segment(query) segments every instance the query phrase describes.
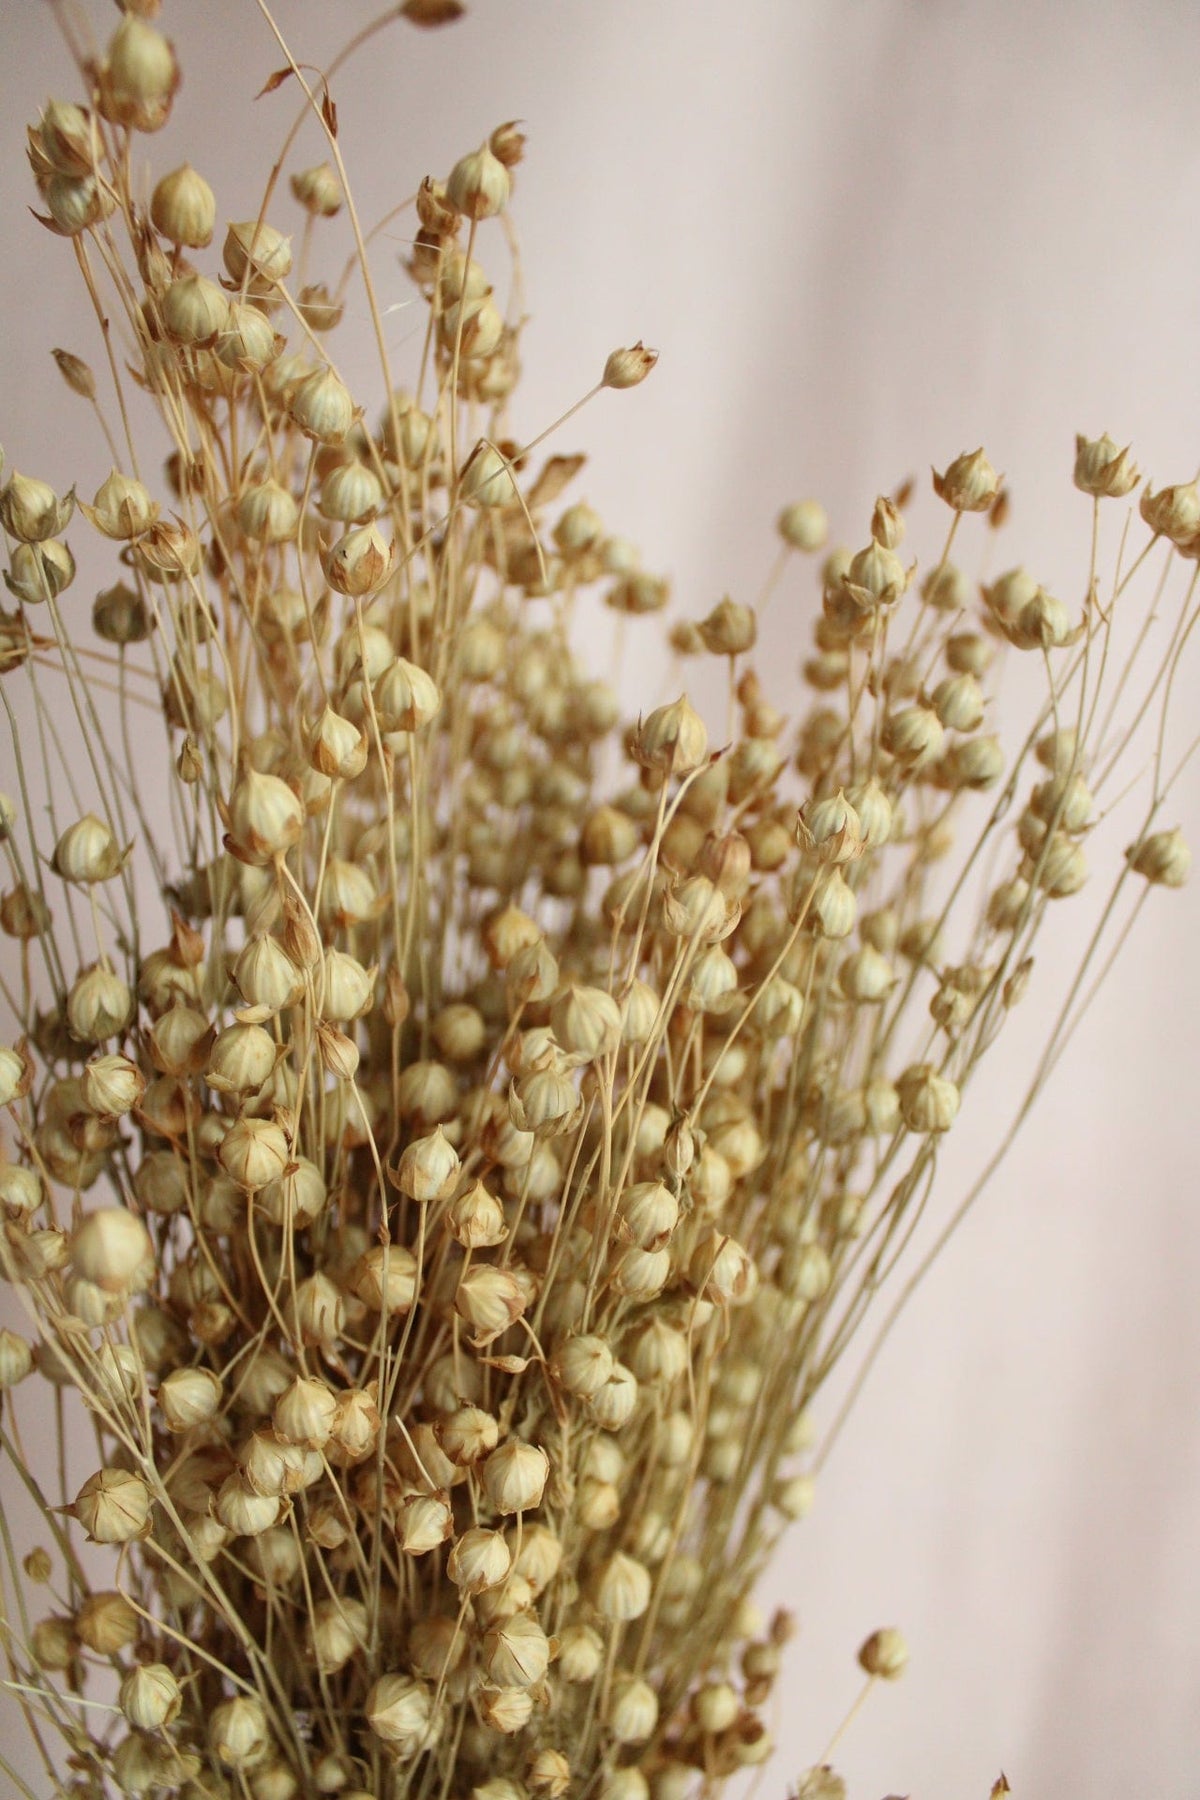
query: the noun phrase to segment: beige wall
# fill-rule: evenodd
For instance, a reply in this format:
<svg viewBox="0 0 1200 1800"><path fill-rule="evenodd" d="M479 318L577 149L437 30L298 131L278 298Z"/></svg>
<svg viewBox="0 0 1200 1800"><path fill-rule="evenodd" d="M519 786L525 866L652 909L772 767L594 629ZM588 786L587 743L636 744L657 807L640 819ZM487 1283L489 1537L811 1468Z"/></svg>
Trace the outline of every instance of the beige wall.
<svg viewBox="0 0 1200 1800"><path fill-rule="evenodd" d="M1072 432L1112 430L1160 481L1188 478L1198 462L1196 11L1186 3L957 5L936 0L654 0L479 0L466 24L436 36L397 27L338 87L345 150L369 218L511 116L526 119L531 143L515 204L531 311L517 428L531 434L586 388L611 346L640 335L663 350L659 371L637 395L603 395L559 446L591 450L583 491L698 611L727 591L751 599L774 551L769 524L782 501L813 491L827 501L838 535L861 543L874 493L982 441L1014 483L1012 546L1064 598L1078 599L1086 566L1087 504L1069 487ZM900 1622L914 1644L910 1677L874 1699L839 1755L856 1795L983 1796L1002 1765L1022 1799L1188 1800L1200 1754L1200 1217L1196 1194L1197 946L1193 894L1154 897L1137 940L1007 1167L906 1316L823 1482L815 1515L796 1530L769 1592L800 1612L767 1793L818 1753L857 1686L852 1650L873 1625ZM104 470L97 436L48 363L52 344L97 355L68 252L29 220L22 124L66 78L47 7L6 0L0 78L0 440L19 466L88 492ZM212 179L225 218L255 213L256 181L292 98L249 99L278 61L252 0L167 0L186 75L177 115L163 139L138 148L158 172L187 155ZM945 1166L944 1209L1018 1095L1039 1020L1032 1010L965 1110ZM280 0L279 14L299 53L315 61L370 11L357 1ZM798 583L773 601L768 631L775 700L789 705L811 598ZM396 354L413 328L396 236L378 264ZM371 350L360 318L343 359L366 382ZM1173 813L1199 838L1196 779L1181 788ZM920 507L917 537L932 552L934 512ZM630 701L660 697L653 668Z"/></svg>

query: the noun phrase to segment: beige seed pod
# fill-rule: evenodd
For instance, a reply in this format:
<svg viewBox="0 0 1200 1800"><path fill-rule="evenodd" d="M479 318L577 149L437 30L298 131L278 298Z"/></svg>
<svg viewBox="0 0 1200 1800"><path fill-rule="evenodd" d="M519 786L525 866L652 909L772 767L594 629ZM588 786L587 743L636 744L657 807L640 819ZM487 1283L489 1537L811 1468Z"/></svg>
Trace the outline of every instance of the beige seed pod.
<svg viewBox="0 0 1200 1800"><path fill-rule="evenodd" d="M909 1130L921 1133L938 1133L946 1131L954 1121L960 1102L959 1090L954 1082L938 1075L930 1064L914 1065L902 1073L896 1083L902 1117Z"/></svg>
<svg viewBox="0 0 1200 1800"><path fill-rule="evenodd" d="M486 144L456 162L447 180L446 197L452 206L469 219L477 221L492 217L503 210L509 199L511 182L507 167Z"/></svg>
<svg viewBox="0 0 1200 1800"><path fill-rule="evenodd" d="M453 1532L453 1515L449 1500L443 1495L415 1495L406 1500L400 1508L397 1520L397 1540L401 1549L408 1555L420 1556L437 1549L451 1537Z"/></svg>
<svg viewBox="0 0 1200 1800"><path fill-rule="evenodd" d="M700 635L706 649L713 654L734 657L745 653L754 647L757 637L757 621L753 609L725 597L699 624Z"/></svg>
<svg viewBox="0 0 1200 1800"><path fill-rule="evenodd" d="M858 815L843 791L839 789L837 794L806 803L799 812L798 835L802 848L816 853L818 861L841 866L854 860L862 853L863 833Z"/></svg>
<svg viewBox="0 0 1200 1800"><path fill-rule="evenodd" d="M127 984L109 967L96 965L80 973L69 990L67 1000L67 1020L71 1031L81 1042L98 1044L123 1033L131 1022L135 1009L134 995Z"/></svg>
<svg viewBox="0 0 1200 1800"><path fill-rule="evenodd" d="M326 1382L312 1377L297 1377L275 1403L272 1418L276 1432L285 1442L319 1450L327 1443L333 1428L337 1406L337 1397Z"/></svg>
<svg viewBox="0 0 1200 1800"><path fill-rule="evenodd" d="M883 1003L894 988L897 976L888 960L869 944L846 957L838 967L838 984L843 994L852 1001L869 1004Z"/></svg>
<svg viewBox="0 0 1200 1800"><path fill-rule="evenodd" d="M31 1634L31 1647L34 1661L39 1669L50 1672L63 1672L69 1670L78 1658L78 1645L72 1620L68 1617L52 1615L36 1621Z"/></svg>
<svg viewBox="0 0 1200 1800"><path fill-rule="evenodd" d="M193 248L205 248L212 241L217 206L211 187L195 169L186 163L161 178L156 185L151 199L150 216L155 228L172 244Z"/></svg>
<svg viewBox="0 0 1200 1800"><path fill-rule="evenodd" d="M395 659L376 681L374 692L375 705L380 727L385 732L414 732L422 729L434 719L441 708L442 698L437 684L425 670L401 657Z"/></svg>
<svg viewBox="0 0 1200 1800"><path fill-rule="evenodd" d="M586 1624L568 1624L559 1634L559 1652L556 1666L557 1672L563 1680L573 1684L589 1683L594 1680L603 1663L603 1643L598 1632Z"/></svg>
<svg viewBox="0 0 1200 1800"><path fill-rule="evenodd" d="M458 1155L438 1124L432 1134L415 1139L403 1152L397 1171L396 1180L400 1191L421 1204L435 1203L446 1198L457 1184L461 1167Z"/></svg>
<svg viewBox="0 0 1200 1800"><path fill-rule="evenodd" d="M466 505L483 509L496 509L510 506L517 501L517 489L511 465L497 448L481 439L475 446L462 471L459 483L459 496Z"/></svg>
<svg viewBox="0 0 1200 1800"><path fill-rule="evenodd" d="M841 591L848 596L860 614L871 614L876 608L893 606L907 589L910 573L892 547L872 539L871 543L851 558L841 579Z"/></svg>
<svg viewBox="0 0 1200 1800"><path fill-rule="evenodd" d="M485 1264L477 1263L463 1273L457 1285L454 1304L456 1312L476 1329L477 1342L484 1343L499 1335L524 1313L527 1300L522 1284L512 1270Z"/></svg>
<svg viewBox="0 0 1200 1800"><path fill-rule="evenodd" d="M1130 454L1130 445L1122 449L1105 433L1095 440L1089 440L1080 434L1076 435L1075 444L1074 483L1083 492L1098 497L1123 497L1132 491L1141 479Z"/></svg>
<svg viewBox="0 0 1200 1800"><path fill-rule="evenodd" d="M638 1382L631 1370L618 1362L614 1366L612 1375L591 1401L593 1417L606 1431L617 1431L627 1424L633 1416L637 1406Z"/></svg>
<svg viewBox="0 0 1200 1800"><path fill-rule="evenodd" d="M817 500L805 500L787 505L777 518L777 529L781 538L791 548L810 554L820 551L828 542L828 518L824 507Z"/></svg>
<svg viewBox="0 0 1200 1800"><path fill-rule="evenodd" d="M1128 849L1126 853L1130 868L1154 885L1161 885L1171 888L1181 888L1186 882L1190 871L1191 853L1181 830L1176 828L1150 834Z"/></svg>
<svg viewBox="0 0 1200 1800"><path fill-rule="evenodd" d="M80 509L92 525L105 536L114 540L126 540L138 537L152 527L159 516L159 507L141 482L113 470L96 492L92 506L81 505Z"/></svg>
<svg viewBox="0 0 1200 1800"><path fill-rule="evenodd" d="M478 1180L474 1185L450 1204L446 1216L447 1228L459 1244L468 1249L488 1248L502 1243L507 1235L503 1204Z"/></svg>
<svg viewBox="0 0 1200 1800"><path fill-rule="evenodd" d="M568 1792L571 1782L571 1768L569 1760L565 1753L553 1748L542 1748L532 1757L526 1771L525 1779L530 1792L537 1796L546 1796L546 1800L560 1800Z"/></svg>
<svg viewBox="0 0 1200 1800"><path fill-rule="evenodd" d="M909 1660L909 1651L907 1643L900 1631L894 1628L882 1628L872 1633L861 1646L858 1655L859 1664L869 1675L887 1680L897 1680L903 1672Z"/></svg>
<svg viewBox="0 0 1200 1800"><path fill-rule="evenodd" d="M641 1617L649 1605L652 1587L651 1575L644 1565L623 1552L616 1552L602 1564L593 1583L592 1598L600 1615L611 1622L627 1622Z"/></svg>
<svg viewBox="0 0 1200 1800"><path fill-rule="evenodd" d="M941 749L944 739L944 728L937 714L932 708L916 704L889 713L885 719L881 736L884 747L905 769L915 769L932 762Z"/></svg>
<svg viewBox="0 0 1200 1800"><path fill-rule="evenodd" d="M231 1126L221 1141L217 1153L222 1168L240 1187L252 1191L260 1189L282 1176L289 1160L289 1149L286 1136L279 1126L265 1119L244 1116Z"/></svg>
<svg viewBox="0 0 1200 1800"><path fill-rule="evenodd" d="M276 1526L282 1507L281 1493L264 1493L256 1491L242 1475L234 1473L225 1478L214 1501L216 1517L234 1537L254 1538Z"/></svg>
<svg viewBox="0 0 1200 1800"><path fill-rule="evenodd" d="M172 1723L178 1715L182 1705L182 1690L173 1672L162 1663L149 1663L132 1668L122 1680L117 1698L121 1711L132 1726L141 1731L155 1732Z"/></svg>
<svg viewBox="0 0 1200 1800"><path fill-rule="evenodd" d="M500 1532L472 1526L456 1541L447 1561L447 1573L451 1581L465 1594L475 1595L500 1586L510 1574L512 1560L508 1545Z"/></svg>
<svg viewBox="0 0 1200 1800"><path fill-rule="evenodd" d="M247 284L250 292L269 293L273 286L286 278L292 267L291 239L264 221L250 220L232 223L228 226L222 252L225 268L231 280L239 285Z"/></svg>
<svg viewBox="0 0 1200 1800"><path fill-rule="evenodd" d="M162 305L163 320L168 335L180 344L192 347L202 346L215 341L218 333L226 328L229 315L229 299L218 285L200 275L185 275L172 280L164 295Z"/></svg>
<svg viewBox="0 0 1200 1800"><path fill-rule="evenodd" d="M10 568L3 574L8 590L26 605L40 604L56 598L71 584L75 575L75 561L67 545L52 538L38 543L18 543L12 553Z"/></svg>
<svg viewBox="0 0 1200 1800"><path fill-rule="evenodd" d="M605 1340L595 1335L582 1335L568 1338L556 1348L550 1360L549 1367L552 1378L568 1393L580 1398L593 1399L612 1376L615 1358Z"/></svg>
<svg viewBox="0 0 1200 1800"><path fill-rule="evenodd" d="M366 1699L365 1714L369 1727L399 1761L411 1761L432 1741L434 1730L432 1695L426 1684L402 1673L385 1674L373 1685Z"/></svg>
<svg viewBox="0 0 1200 1800"><path fill-rule="evenodd" d="M490 1504L500 1514L509 1514L531 1510L541 1503L549 1471L549 1462L545 1452L538 1447L513 1438L492 1452L483 1465L481 1476L483 1489Z"/></svg>
<svg viewBox="0 0 1200 1800"><path fill-rule="evenodd" d="M133 1062L125 1056L115 1054L93 1058L84 1067L81 1080L83 1102L89 1110L102 1117L116 1117L127 1113L139 1104L146 1088L145 1078Z"/></svg>
<svg viewBox="0 0 1200 1800"><path fill-rule="evenodd" d="M8 483L0 492L0 523L10 535L26 545L43 544L64 530L74 510L75 498L73 490L61 499L48 483L22 474L14 469Z"/></svg>
<svg viewBox="0 0 1200 1800"><path fill-rule="evenodd" d="M307 437L322 444L340 445L351 431L357 418L357 412L348 389L331 368L323 367L308 374L290 390L287 400L288 415Z"/></svg>
<svg viewBox="0 0 1200 1800"><path fill-rule="evenodd" d="M1088 878L1089 871L1086 857L1080 845L1062 831L1053 831L1031 860L1032 875L1036 885L1051 897L1067 897L1079 891Z"/></svg>
<svg viewBox="0 0 1200 1800"><path fill-rule="evenodd" d="M367 1608L363 1602L350 1596L323 1599L314 1606L308 1626L309 1647L317 1668L324 1675L334 1674L365 1650L369 1636L370 1622Z"/></svg>
<svg viewBox="0 0 1200 1800"><path fill-rule="evenodd" d="M643 1743L652 1735L658 1722L659 1710L658 1696L646 1680L630 1676L618 1676L612 1686L604 1712L603 1722L615 1741L625 1745Z"/></svg>
<svg viewBox="0 0 1200 1800"><path fill-rule="evenodd" d="M277 1058L277 1048L272 1036L259 1025L238 1024L228 1028L217 1035L209 1052L205 1073L206 1082L215 1092L231 1095L254 1092L261 1088L272 1074Z"/></svg>
<svg viewBox="0 0 1200 1800"><path fill-rule="evenodd" d="M496 1448L499 1438L499 1425L494 1415L476 1406L466 1405L455 1409L449 1416L439 1421L436 1430L438 1441L446 1457L456 1466L468 1467L478 1462Z"/></svg>
<svg viewBox="0 0 1200 1800"><path fill-rule="evenodd" d="M1165 487L1154 494L1148 482L1139 500L1139 510L1143 519L1156 535L1165 535L1178 546L1187 542L1200 530L1200 488L1195 481Z"/></svg>
<svg viewBox="0 0 1200 1800"><path fill-rule="evenodd" d="M933 473L934 492L957 512L987 511L1000 493L1001 479L980 448L974 452L962 454L951 462L942 474Z"/></svg>
<svg viewBox="0 0 1200 1800"><path fill-rule="evenodd" d="M126 1294L148 1284L154 1273L154 1249L146 1226L138 1215L123 1207L97 1209L84 1219L70 1240L71 1263L77 1275L111 1294Z"/></svg>
<svg viewBox="0 0 1200 1800"><path fill-rule="evenodd" d="M91 1543L120 1544L147 1535L150 1529L152 1500L148 1487L137 1475L121 1469L105 1468L90 1476L74 1498L73 1513Z"/></svg>
<svg viewBox="0 0 1200 1800"><path fill-rule="evenodd" d="M343 204L343 193L338 176L329 163L322 164L294 173L289 180L292 194L311 216L326 218L335 216Z"/></svg>
<svg viewBox="0 0 1200 1800"><path fill-rule="evenodd" d="M295 1004L303 992L303 979L294 962L278 939L264 933L250 938L239 953L234 965L234 981L244 1001L249 1007L263 1008L266 1014L277 1013Z"/></svg>
<svg viewBox="0 0 1200 1800"><path fill-rule="evenodd" d="M156 1397L156 1403L170 1431L181 1432L214 1419L222 1405L223 1391L220 1377L211 1370L201 1367L174 1370L161 1380Z"/></svg>
<svg viewBox="0 0 1200 1800"><path fill-rule="evenodd" d="M293 1300L288 1310L303 1341L313 1345L332 1346L344 1330L346 1314L345 1300L339 1288L327 1274L320 1271L298 1284Z"/></svg>
<svg viewBox="0 0 1200 1800"><path fill-rule="evenodd" d="M634 742L634 757L643 767L667 775L687 774L702 766L707 756L707 730L685 694L677 701L654 710L639 725Z"/></svg>
<svg viewBox="0 0 1200 1800"><path fill-rule="evenodd" d="M482 1645L482 1664L488 1680L495 1686L511 1688L530 1688L539 1685L548 1670L551 1651L550 1643L537 1617L532 1612L519 1612L493 1626L485 1635Z"/></svg>
<svg viewBox="0 0 1200 1800"><path fill-rule="evenodd" d="M418 1277L417 1263L411 1252L399 1244L374 1245L358 1259L351 1273L352 1292L373 1312L385 1311L389 1317L408 1312L415 1303Z"/></svg>
<svg viewBox="0 0 1200 1800"><path fill-rule="evenodd" d="M637 1246L631 1246L616 1253L612 1258L610 1279L614 1291L627 1298L641 1302L649 1301L662 1292L671 1274L671 1254L668 1248L645 1250Z"/></svg>
<svg viewBox="0 0 1200 1800"><path fill-rule="evenodd" d="M322 566L329 584L338 592L350 598L362 598L380 588L392 573L395 560L395 546L385 538L377 525L370 524L351 528L334 544L322 553Z"/></svg>
<svg viewBox="0 0 1200 1800"><path fill-rule="evenodd" d="M834 866L823 873L811 901L807 918L811 929L824 937L837 940L847 937L853 929L857 913L857 902L853 890L849 887L838 868Z"/></svg>
<svg viewBox="0 0 1200 1800"><path fill-rule="evenodd" d="M91 1592L83 1601L75 1617L75 1629L80 1641L97 1655L108 1657L115 1656L135 1642L141 1630L141 1618L128 1600L120 1593L108 1589Z"/></svg>
<svg viewBox="0 0 1200 1800"><path fill-rule="evenodd" d="M14 1387L33 1371L33 1347L24 1339L6 1328L0 1328L0 1391Z"/></svg>
<svg viewBox="0 0 1200 1800"><path fill-rule="evenodd" d="M602 385L608 388L623 390L640 384L654 368L658 359L658 351L647 349L640 339L633 347L616 349L607 357L602 377Z"/></svg>
<svg viewBox="0 0 1200 1800"><path fill-rule="evenodd" d="M130 8L111 39L99 71L98 86L99 109L105 118L144 132L158 131L166 122L181 76L173 48L167 39Z"/></svg>
<svg viewBox="0 0 1200 1800"><path fill-rule="evenodd" d="M223 1766L237 1770L249 1769L266 1759L270 1749L270 1733L263 1704L255 1696L243 1694L217 1705L209 1716L207 1731L207 1741L216 1758Z"/></svg>
<svg viewBox="0 0 1200 1800"><path fill-rule="evenodd" d="M523 1730L532 1717L534 1702L532 1693L527 1689L485 1689L480 1692L479 1706L481 1718L492 1731L507 1735L514 1735Z"/></svg>
<svg viewBox="0 0 1200 1800"><path fill-rule="evenodd" d="M252 865L267 865L277 856L284 855L300 838L304 824L304 805L291 787L277 776L249 767L235 784L229 803L230 836L239 856Z"/></svg>
<svg viewBox="0 0 1200 1800"><path fill-rule="evenodd" d="M326 476L321 486L317 507L325 518L345 524L365 522L377 512L383 500L383 485L374 470L356 458L335 465Z"/></svg>

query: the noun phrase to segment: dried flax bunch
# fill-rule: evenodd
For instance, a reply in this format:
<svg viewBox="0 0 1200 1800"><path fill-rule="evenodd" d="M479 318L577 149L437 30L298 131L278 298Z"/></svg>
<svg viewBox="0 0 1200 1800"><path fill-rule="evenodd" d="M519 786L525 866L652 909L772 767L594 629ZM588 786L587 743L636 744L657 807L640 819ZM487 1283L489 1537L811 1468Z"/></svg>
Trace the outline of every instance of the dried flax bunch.
<svg viewBox="0 0 1200 1800"><path fill-rule="evenodd" d="M79 55L81 100L49 102L28 135L41 212L71 250L105 336L113 406L78 357L57 353L67 383L98 411L117 465L81 513L117 562L84 630L66 531L74 495L12 470L0 494L11 610L0 614L0 694L13 735L1 816L9 1025L0 1050L2 1269L26 1313L0 1335L5 1672L45 1772L36 1797L181 1794L187 1800L683 1799L768 1755L764 1719L790 1621L763 1622L751 1592L782 1530L810 1506L816 1455L809 1411L920 1219L967 1084L1027 981L1043 916L1085 885L1088 835L1149 726L1151 773L1032 1086L1035 1093L1150 888L1183 884L1190 857L1178 830L1164 828L1166 701L1195 610L1200 495L1192 484L1141 493L1142 527L1119 502L1141 478L1110 440L1079 441L1074 484L1093 499L1092 567L1069 607L1017 568L978 588L950 557L981 554L1004 500L984 454L958 456L936 480L950 535L920 577L902 554L903 498L878 502L865 548L825 559L803 705L755 675L756 612L736 599L672 628L674 650L728 667L730 726L717 745L685 697L622 726L617 701L571 649L576 596L596 590L618 614L660 613L668 590L568 487L581 458L539 458L511 434L518 337L491 276L522 137L509 125L418 191L406 263L425 317L403 388L388 363L328 83L279 52L300 112L257 218L219 227L215 195L188 164L144 168L169 117L180 70L148 0L131 1L105 48ZM363 411L329 349L348 291L365 292L381 347L383 402ZM1040 699L1009 746L986 730L990 670L1017 655L1036 666ZM324 219L345 209L357 251L347 270L311 277ZM1139 570L1184 590L1170 626L1143 605L1115 649ZM822 509L804 502L780 516L784 552L823 549ZM903 1640L879 1631L859 1653L869 1681L900 1672ZM612 354L599 387L633 387L654 363L642 346ZM22 1448L39 1412L58 1423L57 1471ZM1104 512L1121 515L1115 576L1099 578ZM292 156L299 129L325 134L318 167ZM845 1792L819 1760L800 1792ZM455 9L408 0L416 24Z"/></svg>

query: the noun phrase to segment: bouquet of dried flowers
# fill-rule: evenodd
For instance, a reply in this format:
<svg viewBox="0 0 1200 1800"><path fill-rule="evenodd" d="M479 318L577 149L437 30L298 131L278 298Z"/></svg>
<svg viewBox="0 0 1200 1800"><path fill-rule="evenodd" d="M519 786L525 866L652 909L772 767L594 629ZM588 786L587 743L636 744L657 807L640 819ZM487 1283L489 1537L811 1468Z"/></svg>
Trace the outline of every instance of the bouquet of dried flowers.
<svg viewBox="0 0 1200 1800"><path fill-rule="evenodd" d="M1071 607L1017 567L978 588L951 556L1003 522L1005 490L982 451L957 456L934 481L950 525L923 573L903 555L905 492L877 502L862 549L826 554L826 517L811 500L781 512L778 577L815 554L815 623L798 717L755 671L756 609L736 598L670 628L672 650L728 670L728 722L716 741L685 696L624 723L616 695L580 661L572 610L590 590L626 619L663 613L669 586L569 488L582 461L512 435L519 332L493 282L522 135L509 124L415 192L407 265L425 320L404 386L391 364L339 138L333 84L279 44L278 87L303 98L256 217L219 228L216 197L187 162L144 177L145 138L168 125L180 70L153 0L134 0L101 50L73 40L81 98L48 103L28 138L43 223L68 242L101 332L110 399L80 357L55 352L65 382L97 414L115 465L88 505L14 469L0 492L11 610L0 612L0 696L12 741L0 819L9 1029L0 1048L0 1265L27 1318L0 1335L4 1664L45 1777L40 1796L182 1795L187 1800L683 1799L761 1761L789 1618L756 1608L755 1583L787 1522L803 1517L837 1420L818 1444L810 1405L852 1343L928 1206L942 1137L1030 976L1038 928L1088 880L1087 837L1149 727L1152 776L1029 1089L1037 1093L1149 890L1186 880L1183 836L1163 826L1171 686L1196 613L1200 494L1192 483L1141 493L1142 543L1125 508L1114 575L1100 578L1101 512L1141 482L1127 449L1079 439L1074 484L1093 500L1091 567ZM365 295L380 353L382 394L367 412L342 378L332 344L352 284ZM985 728L995 675L1011 652L1045 676L1023 732L1007 746ZM65 529L77 509L117 563L82 632ZM322 221L345 209L356 249L348 268L314 278ZM656 360L641 344L611 354L595 391L634 388ZM884 1629L861 1647L868 1683L900 1673L904 1640ZM56 1421L57 1471L22 1448L39 1407ZM1150 569L1160 598L1121 640L1134 578ZM434 24L459 10L447 0L409 0L387 16ZM823 1758L799 1782L806 1797L845 1792ZM292 157L301 126L325 134L319 165ZM1181 567L1185 591L1166 635L1153 624Z"/></svg>

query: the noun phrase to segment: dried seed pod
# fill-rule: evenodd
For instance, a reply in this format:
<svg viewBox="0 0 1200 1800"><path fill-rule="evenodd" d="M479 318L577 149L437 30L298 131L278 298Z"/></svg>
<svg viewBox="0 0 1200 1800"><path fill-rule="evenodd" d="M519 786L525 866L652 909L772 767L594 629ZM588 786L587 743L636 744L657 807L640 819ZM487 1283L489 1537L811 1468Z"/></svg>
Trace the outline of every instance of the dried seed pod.
<svg viewBox="0 0 1200 1800"><path fill-rule="evenodd" d="M403 1762L413 1760L432 1741L435 1729L431 1690L424 1683L402 1673L383 1675L372 1687L366 1699L365 1715L370 1728L397 1760Z"/></svg>
<svg viewBox="0 0 1200 1800"><path fill-rule="evenodd" d="M858 1655L859 1664L869 1675L887 1680L897 1680L903 1672L909 1660L909 1651L907 1643L900 1631L894 1628L883 1628L872 1633L861 1646Z"/></svg>
<svg viewBox="0 0 1200 1800"><path fill-rule="evenodd" d="M212 241L216 212L215 198L209 183L189 164L185 163L160 179L156 185L151 199L150 216L155 229L170 242L180 247L205 248Z"/></svg>
<svg viewBox="0 0 1200 1800"><path fill-rule="evenodd" d="M1150 834L1131 847L1126 853L1130 867L1152 884L1178 888L1185 884L1190 871L1191 853L1180 828Z"/></svg>
<svg viewBox="0 0 1200 1800"><path fill-rule="evenodd" d="M253 1695L241 1694L216 1706L208 1718L207 1741L218 1761L226 1767L239 1771L252 1768L266 1759L270 1749L270 1733L263 1704Z"/></svg>
<svg viewBox="0 0 1200 1800"><path fill-rule="evenodd" d="M324 163L295 173L289 178L292 194L311 216L327 218L335 216L343 204L343 194L339 178L330 164Z"/></svg>
<svg viewBox="0 0 1200 1800"><path fill-rule="evenodd" d="M951 462L941 475L934 471L933 484L935 493L957 512L988 511L998 495L1002 479L989 462L981 448L974 452L962 454Z"/></svg>
<svg viewBox="0 0 1200 1800"><path fill-rule="evenodd" d="M545 1451L516 1439L511 1439L490 1454L483 1466L481 1480L487 1499L498 1513L509 1514L530 1510L540 1504L549 1472L549 1463Z"/></svg>
<svg viewBox="0 0 1200 1800"><path fill-rule="evenodd" d="M643 1564L623 1552L618 1552L607 1558L598 1571L592 1587L593 1602L603 1618L613 1622L627 1622L641 1617L649 1605L652 1587L651 1576Z"/></svg>
<svg viewBox="0 0 1200 1800"><path fill-rule="evenodd" d="M146 1535L150 1531L152 1499L149 1489L139 1476L122 1469L106 1468L89 1477L77 1494L73 1506L73 1513L90 1541L101 1544L122 1544Z"/></svg>

